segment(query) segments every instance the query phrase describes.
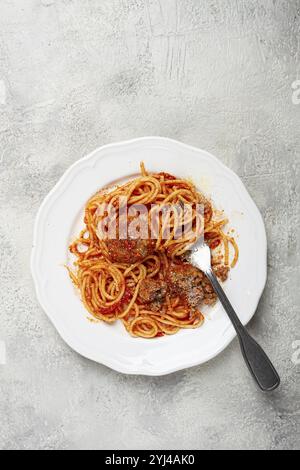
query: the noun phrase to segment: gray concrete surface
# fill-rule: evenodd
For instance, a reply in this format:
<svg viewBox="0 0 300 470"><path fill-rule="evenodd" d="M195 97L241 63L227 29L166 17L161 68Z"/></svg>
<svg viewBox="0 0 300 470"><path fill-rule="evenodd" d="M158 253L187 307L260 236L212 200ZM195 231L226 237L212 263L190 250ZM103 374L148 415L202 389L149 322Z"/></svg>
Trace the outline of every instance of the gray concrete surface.
<svg viewBox="0 0 300 470"><path fill-rule="evenodd" d="M299 44L300 0L0 0L0 261L1 265L0 290L0 353L6 345L6 364L0 365L0 449L126 449L130 448L203 449L300 449L299 373L300 369L299 292L300 271L299 202L300 177L299 150L300 104L293 93L292 84L300 77ZM263 214L267 229L269 248L268 284L250 329L270 354L282 376L282 388L269 396L257 391L243 364L236 341L219 357L206 365L159 378L125 376L81 358L63 343L37 303L29 269L33 221L41 201L70 164L100 145L144 135L164 135L206 149L216 155L240 175Z"/></svg>

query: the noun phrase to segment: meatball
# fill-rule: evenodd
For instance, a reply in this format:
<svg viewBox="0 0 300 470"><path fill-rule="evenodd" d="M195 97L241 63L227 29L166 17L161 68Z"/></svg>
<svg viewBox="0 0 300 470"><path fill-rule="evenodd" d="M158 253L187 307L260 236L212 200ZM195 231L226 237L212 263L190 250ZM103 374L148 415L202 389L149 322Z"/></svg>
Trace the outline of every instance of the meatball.
<svg viewBox="0 0 300 470"><path fill-rule="evenodd" d="M133 239L128 239L124 240L120 239L109 239L105 241L105 243L108 250L108 256L111 262L118 263L123 263L128 264L135 263L141 261L146 257L153 253L155 247L155 243L153 240Z"/></svg>
<svg viewBox="0 0 300 470"><path fill-rule="evenodd" d="M155 280L151 278L145 278L141 283L139 293L139 297L142 302L149 305L150 309L154 311L159 311L162 305L165 301L167 293L167 283L162 280Z"/></svg>
<svg viewBox="0 0 300 470"><path fill-rule="evenodd" d="M221 281L221 282L225 282L227 280L229 271L229 267L224 265L213 266L213 270L215 274Z"/></svg>
<svg viewBox="0 0 300 470"><path fill-rule="evenodd" d="M202 287L204 292L203 304L207 305L211 305L215 303L217 299L217 297L210 282L206 276L204 275L202 283Z"/></svg>
<svg viewBox="0 0 300 470"><path fill-rule="evenodd" d="M211 304L215 302L216 296L209 281L201 271L187 263L180 263L178 264L172 263L167 273L167 279L169 288L171 293L184 298L191 308L195 308L200 304Z"/></svg>
<svg viewBox="0 0 300 470"><path fill-rule="evenodd" d="M171 264L171 265L167 273L167 278L170 291L173 294L185 298L185 299L191 307L195 307L204 300L204 291L202 287L203 276L204 277L203 273L192 266L188 264L182 263L180 264Z"/></svg>

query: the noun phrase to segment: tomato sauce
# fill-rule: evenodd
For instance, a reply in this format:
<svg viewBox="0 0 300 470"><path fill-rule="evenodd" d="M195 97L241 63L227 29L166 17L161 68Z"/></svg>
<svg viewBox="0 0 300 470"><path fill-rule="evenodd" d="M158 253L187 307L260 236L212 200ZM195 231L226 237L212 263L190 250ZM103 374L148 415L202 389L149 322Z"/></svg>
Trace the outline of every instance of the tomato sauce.
<svg viewBox="0 0 300 470"><path fill-rule="evenodd" d="M129 289L126 289L122 298L115 304L111 306L100 308L98 309L99 313L100 313L104 315L115 313L116 310L124 304L128 303L132 297L132 295Z"/></svg>

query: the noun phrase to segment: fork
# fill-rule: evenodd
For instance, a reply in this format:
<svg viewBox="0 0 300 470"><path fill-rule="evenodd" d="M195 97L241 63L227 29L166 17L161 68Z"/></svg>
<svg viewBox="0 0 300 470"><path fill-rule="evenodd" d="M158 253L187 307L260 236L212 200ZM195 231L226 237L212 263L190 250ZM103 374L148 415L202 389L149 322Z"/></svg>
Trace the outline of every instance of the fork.
<svg viewBox="0 0 300 470"><path fill-rule="evenodd" d="M233 325L238 336L242 353L246 363L253 377L262 391L273 391L280 385L280 378L269 358L261 347L250 335L241 322L219 282L211 267L211 254L209 246L202 241L198 241L192 250L190 257L190 262L204 273L210 281L214 290L216 293Z"/></svg>

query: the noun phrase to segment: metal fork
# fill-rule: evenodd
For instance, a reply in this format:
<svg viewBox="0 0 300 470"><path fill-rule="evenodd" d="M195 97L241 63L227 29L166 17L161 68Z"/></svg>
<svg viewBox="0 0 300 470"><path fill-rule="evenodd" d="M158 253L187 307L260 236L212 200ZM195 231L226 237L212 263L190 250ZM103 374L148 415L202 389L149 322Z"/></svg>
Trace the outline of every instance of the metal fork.
<svg viewBox="0 0 300 470"><path fill-rule="evenodd" d="M212 285L235 329L239 339L241 349L246 363L250 371L261 390L266 391L271 391L276 389L280 383L280 378L269 358L259 345L249 334L237 315L214 273L211 267L211 255L210 248L204 242L200 241L194 246L190 256L190 260L193 265L203 271L210 281Z"/></svg>

